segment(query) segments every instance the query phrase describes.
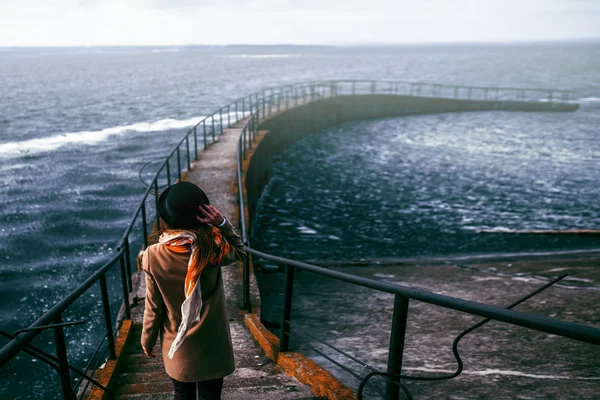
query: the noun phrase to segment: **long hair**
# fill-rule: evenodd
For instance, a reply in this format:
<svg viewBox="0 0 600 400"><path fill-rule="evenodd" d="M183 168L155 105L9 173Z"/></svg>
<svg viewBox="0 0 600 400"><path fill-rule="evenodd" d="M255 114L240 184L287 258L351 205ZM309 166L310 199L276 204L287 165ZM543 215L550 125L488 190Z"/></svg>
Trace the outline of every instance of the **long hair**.
<svg viewBox="0 0 600 400"><path fill-rule="evenodd" d="M149 244L157 243L161 235L165 232L175 230L185 230L193 232L196 236L198 248L198 256L197 265L200 265L202 271L208 264L212 254L215 252L215 241L213 235L211 225L203 224L195 228L170 228L165 221L160 218L159 219L158 227L156 223L154 231L149 237Z"/></svg>

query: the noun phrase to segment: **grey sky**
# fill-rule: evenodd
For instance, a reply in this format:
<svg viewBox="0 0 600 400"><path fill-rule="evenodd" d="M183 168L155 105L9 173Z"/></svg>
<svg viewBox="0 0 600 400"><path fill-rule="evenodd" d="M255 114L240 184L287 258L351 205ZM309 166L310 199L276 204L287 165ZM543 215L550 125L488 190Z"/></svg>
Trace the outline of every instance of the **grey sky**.
<svg viewBox="0 0 600 400"><path fill-rule="evenodd" d="M299 44L340 44L509 41L600 38L600 0L26 0L0 0L0 46L140 45L221 44L241 43L258 44L290 43Z"/></svg>

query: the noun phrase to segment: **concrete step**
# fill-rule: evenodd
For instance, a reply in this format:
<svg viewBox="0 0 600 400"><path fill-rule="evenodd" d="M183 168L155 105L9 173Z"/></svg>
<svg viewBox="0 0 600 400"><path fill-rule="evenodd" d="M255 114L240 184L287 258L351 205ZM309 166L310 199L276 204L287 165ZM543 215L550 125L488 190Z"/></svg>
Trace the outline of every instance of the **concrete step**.
<svg viewBox="0 0 600 400"><path fill-rule="evenodd" d="M146 364L139 365L127 364L124 365L119 368L119 373L140 373L157 372L159 371L164 373L164 367L162 363L150 363Z"/></svg>
<svg viewBox="0 0 600 400"><path fill-rule="evenodd" d="M248 387L246 388L224 389L220 400L308 400L326 400L326 398L316 397L311 393L307 395L306 393L289 389L278 387ZM120 395L119 398L129 400L146 400L151 398L153 400L173 400L173 392L169 393L157 393L149 394L145 393Z"/></svg>
<svg viewBox="0 0 600 400"><path fill-rule="evenodd" d="M123 395L127 394L146 393L163 393L172 391L172 382L166 374L155 373L141 373L119 374L118 393ZM244 369L226 378L223 387L228 389L233 388L256 387L262 386L267 387L274 387L287 388L287 391L300 390L306 389L297 389L300 385L290 384L289 377L283 374L274 375L273 373ZM310 390L306 390L310 394Z"/></svg>

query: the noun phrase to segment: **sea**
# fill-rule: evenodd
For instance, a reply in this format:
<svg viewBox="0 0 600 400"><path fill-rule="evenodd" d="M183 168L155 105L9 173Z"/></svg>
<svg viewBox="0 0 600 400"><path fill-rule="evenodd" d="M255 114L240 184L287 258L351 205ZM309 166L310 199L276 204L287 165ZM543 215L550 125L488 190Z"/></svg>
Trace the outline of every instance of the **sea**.
<svg viewBox="0 0 600 400"><path fill-rule="evenodd" d="M273 254L301 260L339 261L516 253L582 253L600 248L598 237L482 235L479 230L600 229L600 41L542 43L375 46L204 46L156 47L0 48L0 330L10 333L27 326L117 252L115 248L145 191L144 177L152 176L159 164L191 126L227 103L263 88L306 81L333 79L382 79L479 86L570 89L580 109L572 113L478 112L423 115L346 123L300 140L278 157L272 177L261 198L251 238L253 246ZM0 370L0 399L51 399L60 397L54 370L23 353ZM78 300L64 318L89 320L85 325L67 328L70 361L81 368L96 347L102 331L98 289ZM43 332L33 344L53 352L52 332ZM110 274L112 305L118 307L118 275ZM0 346L8 341L0 336Z"/></svg>

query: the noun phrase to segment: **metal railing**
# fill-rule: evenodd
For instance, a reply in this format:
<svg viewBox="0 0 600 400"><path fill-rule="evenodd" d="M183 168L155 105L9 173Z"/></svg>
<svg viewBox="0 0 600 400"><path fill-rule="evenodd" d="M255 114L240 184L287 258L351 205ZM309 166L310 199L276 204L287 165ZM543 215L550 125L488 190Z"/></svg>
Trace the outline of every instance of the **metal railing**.
<svg viewBox="0 0 600 400"><path fill-rule="evenodd" d="M188 131L176 145L156 171L119 242L116 255L28 327L14 334L5 334L12 339L0 349L0 369L21 350L51 365L60 375L63 399L69 399L83 396L89 383L100 386L91 376L104 354L108 353L108 360L116 357L115 332L120 326L113 326L106 276L117 264L120 272L123 318L131 319L129 296L132 290L132 257L130 249L133 240L138 240L143 247L148 246L149 234L157 225L156 205L161 188L182 180L184 172L191 169L192 162L197 159L200 149L205 149L234 124L245 119L238 146L238 184L240 188L241 231L244 242L248 246L247 224L245 218L241 174L241 161L246 158L258 131L259 122L279 112L313 101L336 96L375 94L449 98L465 100L532 101L547 101L554 102L569 101L569 91L541 89L492 88L443 85L417 82L346 80L332 80L297 84L266 88L230 103L204 118ZM547 319L534 319L535 325L524 320L530 317L475 303L468 305L465 301L432 294L419 293L394 285L390 286L345 275L332 275L330 270L269 255L247 247L248 253L286 265L286 293L280 349L286 352L289 341L289 324L292 298L291 287L294 268L309 270L336 279L351 281L357 279L356 284L393 293L398 297L398 318L402 319L402 312L409 299L415 299L488 317L540 330L549 329L565 336L581 339L580 326ZM103 308L105 333L101 342L83 371L75 369L69 364L66 348L63 315L76 300L97 284L99 285ZM33 347L31 343L43 329L53 329L56 358ZM249 309L249 268L247 259L244 264L243 307ZM73 386L70 370L87 381L86 387L80 388L81 380ZM583 330L586 338L598 341L598 330ZM94 357L98 362L92 364Z"/></svg>
<svg viewBox="0 0 600 400"><path fill-rule="evenodd" d="M505 308L495 306L369 279L269 254L253 249L249 243L247 222L245 217L246 199L245 201L241 166L252 146L252 140L258 131L254 127L266 116L263 110L263 116L254 113L244 127L238 145L237 176L241 232L246 252L251 256L284 267L283 304L280 320L279 352L289 351L290 338L295 338L311 350L359 380L358 396L361 400L363 391L367 385L387 399L398 399L401 391L411 400L411 393L400 381L401 379L420 380L434 380L451 379L460 375L463 367L457 348L458 343L464 336L491 320L495 320L584 342L600 345L600 329L527 313L512 310L512 308L564 278L560 276ZM353 356L298 327L294 329L370 370L363 378L353 371L300 338L291 335L294 274L296 269L378 291L394 294L392 325L390 331L390 340L386 371L380 371ZM418 301L486 318L469 328L456 337L452 349L458 365L457 372L440 376L410 376L401 374L409 301ZM423 87L429 87L437 98L447 88L457 99L461 94L461 90L466 90L471 99L476 90L483 90L485 100L489 100L489 93L493 93L497 101L500 92L516 91L520 102L525 97L526 89L473 88L439 85L426 86L421 84L409 83L404 92L399 91L400 86L399 82L390 82L389 86L384 86L385 94L413 94L416 87L423 96ZM248 311L250 307L249 289L250 256L244 260L243 273L243 305ZM351 94L361 94L356 81L334 81L326 94L333 96L345 94L340 84L350 84ZM369 379L377 375L387 377L385 394L368 383ZM548 101L556 101L555 91L535 90L536 93L541 91L548 94ZM376 83L371 82L368 90L370 94L378 93ZM569 92L559 91L565 99L569 99Z"/></svg>

